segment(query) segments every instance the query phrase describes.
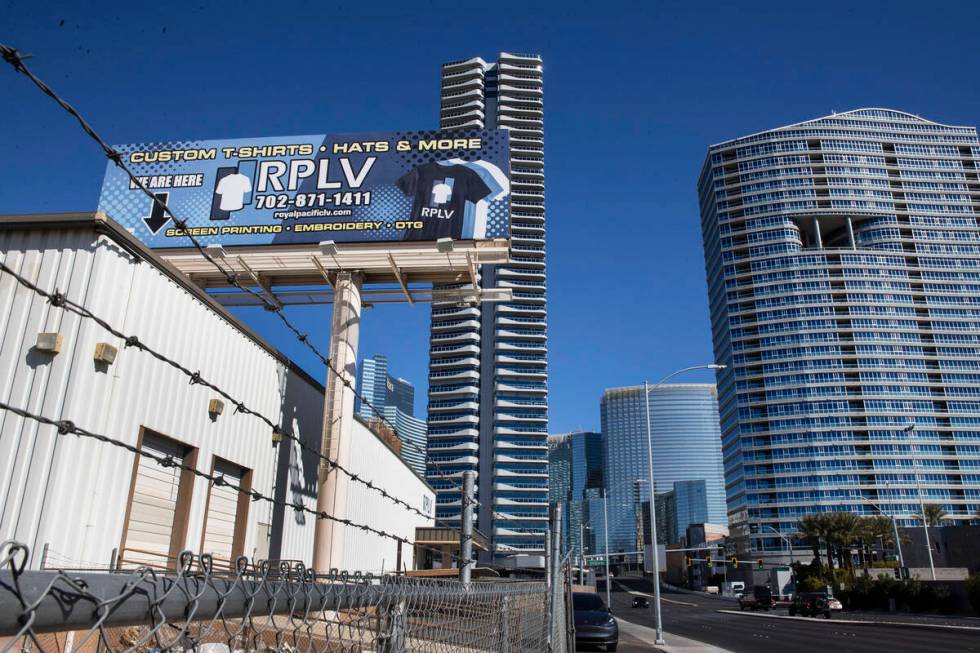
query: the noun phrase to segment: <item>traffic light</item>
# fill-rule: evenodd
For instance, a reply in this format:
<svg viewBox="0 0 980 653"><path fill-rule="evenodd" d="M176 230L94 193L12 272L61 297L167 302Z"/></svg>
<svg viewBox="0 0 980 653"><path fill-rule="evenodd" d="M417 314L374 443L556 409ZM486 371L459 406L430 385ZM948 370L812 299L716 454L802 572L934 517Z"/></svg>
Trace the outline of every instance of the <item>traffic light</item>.
<svg viewBox="0 0 980 653"><path fill-rule="evenodd" d="M895 567L893 570L895 579L901 580L902 578L902 569L899 567Z"/></svg>
<svg viewBox="0 0 980 653"><path fill-rule="evenodd" d="M712 563L712 556L710 553L706 555L706 563L709 567Z"/></svg>
<svg viewBox="0 0 980 653"><path fill-rule="evenodd" d="M759 559L757 562L758 566L758 569L764 569L764 561L763 559Z"/></svg>
<svg viewBox="0 0 980 653"><path fill-rule="evenodd" d="M738 569L738 560L736 555L732 555L729 560L730 560L730 563L734 569Z"/></svg>
<svg viewBox="0 0 980 653"><path fill-rule="evenodd" d="M686 559L686 566L688 567L692 567L693 565L693 557L687 554Z"/></svg>

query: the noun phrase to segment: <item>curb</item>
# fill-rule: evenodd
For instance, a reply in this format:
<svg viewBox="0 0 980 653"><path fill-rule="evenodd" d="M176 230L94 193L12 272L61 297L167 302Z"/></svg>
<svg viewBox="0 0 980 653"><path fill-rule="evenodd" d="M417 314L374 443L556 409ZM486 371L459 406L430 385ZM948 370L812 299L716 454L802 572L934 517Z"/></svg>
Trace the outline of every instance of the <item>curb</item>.
<svg viewBox="0 0 980 653"><path fill-rule="evenodd" d="M903 628L973 632L980 632L980 627L908 622L855 620L839 619L821 619L798 616L778 615L755 612L745 612L737 610L714 610L718 613L730 614L751 617L774 619L803 621L811 623L844 624L850 626L883 626Z"/></svg>

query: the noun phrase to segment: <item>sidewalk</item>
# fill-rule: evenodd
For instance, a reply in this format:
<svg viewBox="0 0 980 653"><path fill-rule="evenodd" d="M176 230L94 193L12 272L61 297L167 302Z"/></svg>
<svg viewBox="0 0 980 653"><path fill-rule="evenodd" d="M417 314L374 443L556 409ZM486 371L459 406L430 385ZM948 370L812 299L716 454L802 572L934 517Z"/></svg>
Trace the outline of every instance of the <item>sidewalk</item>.
<svg viewBox="0 0 980 653"><path fill-rule="evenodd" d="M655 629L627 621L621 617L618 617L619 628L623 632L649 645L655 651L661 651L665 653L731 653L730 651L697 641L686 638L664 631L665 646L655 646L656 636Z"/></svg>

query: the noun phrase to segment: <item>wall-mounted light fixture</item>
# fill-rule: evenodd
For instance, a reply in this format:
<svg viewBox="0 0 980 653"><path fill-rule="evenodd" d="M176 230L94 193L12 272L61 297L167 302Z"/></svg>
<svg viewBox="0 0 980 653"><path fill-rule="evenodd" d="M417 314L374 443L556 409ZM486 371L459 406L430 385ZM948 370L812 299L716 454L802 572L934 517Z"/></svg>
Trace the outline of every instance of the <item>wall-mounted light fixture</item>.
<svg viewBox="0 0 980 653"><path fill-rule="evenodd" d="M208 413L212 420L216 419L220 415L222 414L224 407L224 402L219 399L210 399L208 407Z"/></svg>
<svg viewBox="0 0 980 653"><path fill-rule="evenodd" d="M60 353L63 341L63 337L60 333L54 332L41 332L37 334L35 349L38 351L54 354Z"/></svg>
<svg viewBox="0 0 980 653"><path fill-rule="evenodd" d="M100 342L96 344L94 356L94 360L98 363L102 363L106 365L111 365L116 358L118 351L116 347L108 343Z"/></svg>

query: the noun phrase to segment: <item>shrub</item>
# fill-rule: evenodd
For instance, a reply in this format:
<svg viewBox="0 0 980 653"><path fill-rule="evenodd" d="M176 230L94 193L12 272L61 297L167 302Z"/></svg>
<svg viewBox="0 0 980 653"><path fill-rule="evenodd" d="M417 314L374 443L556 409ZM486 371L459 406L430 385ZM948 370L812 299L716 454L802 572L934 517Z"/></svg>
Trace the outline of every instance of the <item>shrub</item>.
<svg viewBox="0 0 980 653"><path fill-rule="evenodd" d="M970 576L967 581L966 588L968 599L975 612L980 613L980 572L979 572Z"/></svg>
<svg viewBox="0 0 980 653"><path fill-rule="evenodd" d="M802 588L802 591L811 592L819 591L825 588L827 584L825 580L817 576L809 576L804 579L801 584Z"/></svg>

